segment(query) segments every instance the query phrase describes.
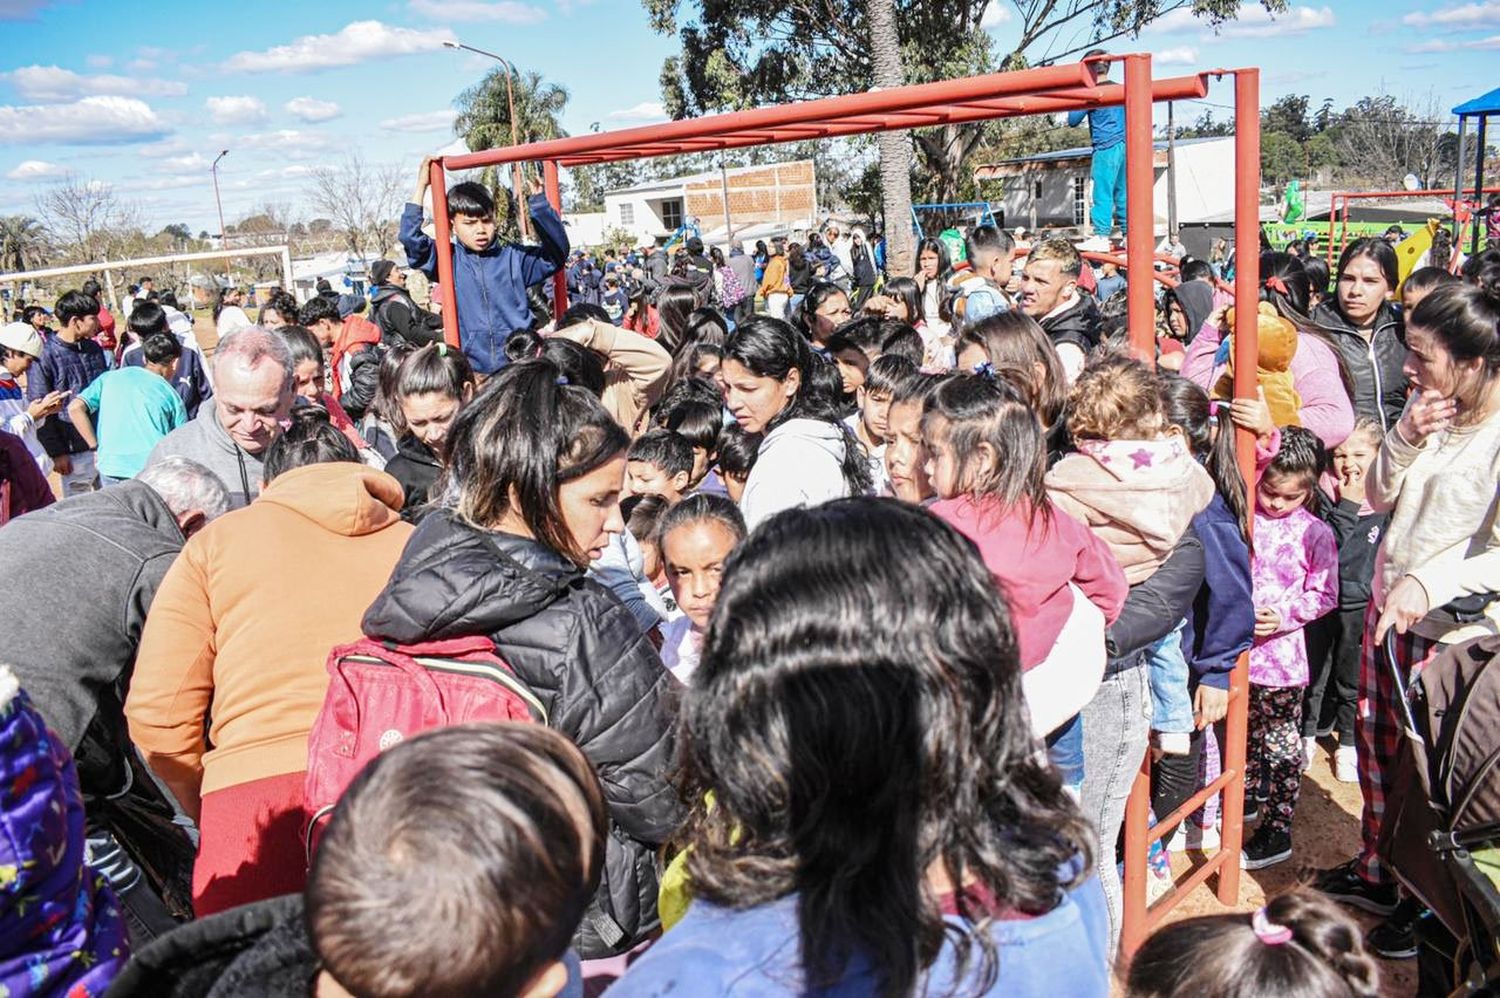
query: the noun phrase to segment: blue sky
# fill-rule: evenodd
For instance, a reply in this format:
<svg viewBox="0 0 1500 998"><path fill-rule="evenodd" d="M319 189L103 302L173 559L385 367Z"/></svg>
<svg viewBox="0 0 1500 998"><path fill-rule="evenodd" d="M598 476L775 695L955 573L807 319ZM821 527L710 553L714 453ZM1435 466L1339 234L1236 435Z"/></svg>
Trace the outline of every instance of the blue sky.
<svg viewBox="0 0 1500 998"><path fill-rule="evenodd" d="M216 230L209 164L221 148L231 149L220 168L225 216L232 222L267 202L299 204L309 169L356 148L369 162L399 163L414 173L419 157L450 142L451 100L493 65L484 58L443 48L445 38L493 50L568 87L572 97L564 124L572 132L642 124L660 118L658 71L676 41L652 33L639 0L415 0L259 2L214 13L193 0L129 4L116 0L0 0L0 178L0 212L31 211L36 194L65 174L110 183L155 225L181 221L194 230ZM1153 51L1159 76L1213 66L1261 65L1265 103L1290 92L1332 97L1339 107L1369 92L1438 100L1443 109L1500 84L1500 0L1344 0L1296 5L1273 21L1255 4L1215 35L1187 16L1169 15L1128 47ZM990 32L1005 46L1016 32L1009 0L996 0L986 17ZM1203 107L1182 107L1179 121L1195 119ZM1208 100L1228 104L1226 84Z"/></svg>

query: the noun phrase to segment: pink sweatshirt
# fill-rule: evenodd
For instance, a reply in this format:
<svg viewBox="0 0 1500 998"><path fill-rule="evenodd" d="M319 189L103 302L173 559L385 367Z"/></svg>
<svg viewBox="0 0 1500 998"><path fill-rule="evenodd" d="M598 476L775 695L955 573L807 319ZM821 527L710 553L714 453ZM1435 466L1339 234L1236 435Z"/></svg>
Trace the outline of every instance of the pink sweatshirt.
<svg viewBox="0 0 1500 998"><path fill-rule="evenodd" d="M1290 367L1296 390L1302 400L1300 415L1302 424L1317 435L1330 450L1340 444L1352 431L1355 419L1353 407L1340 376L1337 357L1327 345L1312 335L1299 335L1297 349ZM1221 328L1205 322L1189 347L1179 373L1208 391L1228 367L1213 364L1223 335Z"/></svg>
<svg viewBox="0 0 1500 998"><path fill-rule="evenodd" d="M1306 509L1299 509L1282 518L1271 518L1257 511L1254 518L1255 547L1251 565L1254 607L1275 609L1282 618L1275 634L1256 638L1250 652L1249 673L1252 684L1268 687L1301 687L1309 684L1310 672L1303 627L1337 608L1339 591L1338 552L1333 530Z"/></svg>
<svg viewBox="0 0 1500 998"><path fill-rule="evenodd" d="M1128 588L1124 575L1107 545L1080 521L1052 505L1050 526L1039 517L1029 525L1024 509L1000 510L997 502L987 497L962 496L935 502L929 510L974 542L1007 599L1020 648L1023 671L1046 660L1074 607L1068 584L1072 582L1100 609L1109 625L1118 619Z"/></svg>

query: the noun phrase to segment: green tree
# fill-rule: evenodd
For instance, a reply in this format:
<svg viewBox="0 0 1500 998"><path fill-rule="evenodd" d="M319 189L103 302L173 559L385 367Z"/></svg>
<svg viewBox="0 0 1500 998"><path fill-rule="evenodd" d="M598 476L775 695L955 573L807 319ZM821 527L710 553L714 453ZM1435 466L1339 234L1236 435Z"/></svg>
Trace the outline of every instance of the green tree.
<svg viewBox="0 0 1500 998"><path fill-rule="evenodd" d="M1283 132L1266 132L1261 139L1261 160L1263 181L1273 184L1280 184L1303 175L1306 164L1302 147L1295 139Z"/></svg>
<svg viewBox="0 0 1500 998"><path fill-rule="evenodd" d="M462 92L456 100L457 114L454 125L455 134L464 138L471 150L478 151L509 146L512 141L510 109L511 99L507 91L507 72L502 68L491 71L478 83ZM569 99L569 90L558 84L545 82L539 72L528 71L517 74L512 82L517 138L520 144L567 137L561 118ZM496 195L497 209L503 211L502 225L513 234L516 229L516 192L510 192L500 182L500 172L494 166L482 170L481 181ZM511 168L505 167L506 177L512 176Z"/></svg>
<svg viewBox="0 0 1500 998"><path fill-rule="evenodd" d="M1297 143L1305 142L1313 133L1313 128L1308 119L1309 96L1305 95L1286 95L1261 112L1261 125L1264 133L1278 132L1287 136Z"/></svg>
<svg viewBox="0 0 1500 998"><path fill-rule="evenodd" d="M47 256L48 236L42 223L31 217L23 215L0 216L0 271L13 272L37 269Z"/></svg>
<svg viewBox="0 0 1500 998"><path fill-rule="evenodd" d="M1334 109L1334 103L1331 97L1325 97L1318 110L1314 115L1313 122L1314 129L1319 133L1327 132L1337 121L1337 115Z"/></svg>
<svg viewBox="0 0 1500 998"><path fill-rule="evenodd" d="M674 118L793 100L866 91L877 77L868 0L642 0L655 31L679 36L681 50L664 62L661 78L664 105ZM918 83L996 70L1025 68L1033 58L1063 59L1113 39L1133 35L1162 15L1188 9L1211 27L1237 15L1239 0L894 0L904 83ZM968 182L965 166L982 143L999 133L994 126L948 125L913 132L926 171L935 179L935 195L953 198ZM991 3L1003 3L1009 17L1004 45L997 44L981 24ZM1286 0L1261 0L1265 8L1276 13L1286 8Z"/></svg>
<svg viewBox="0 0 1500 998"><path fill-rule="evenodd" d="M1212 110L1206 108L1193 124L1180 129L1177 134L1180 138L1222 137L1234 134L1234 123L1232 117L1221 120L1215 118Z"/></svg>

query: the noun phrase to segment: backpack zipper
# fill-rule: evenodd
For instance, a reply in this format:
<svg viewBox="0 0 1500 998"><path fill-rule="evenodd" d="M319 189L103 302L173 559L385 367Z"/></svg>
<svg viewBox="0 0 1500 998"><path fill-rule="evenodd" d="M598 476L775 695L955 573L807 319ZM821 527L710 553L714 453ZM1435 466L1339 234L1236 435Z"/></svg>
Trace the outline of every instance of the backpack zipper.
<svg viewBox="0 0 1500 998"><path fill-rule="evenodd" d="M537 696L508 671L488 664L464 662L457 660L414 656L413 660L430 670L485 678L505 687L525 701L542 724L549 724L548 711ZM364 664L383 665L387 664L376 656L348 656L345 660Z"/></svg>

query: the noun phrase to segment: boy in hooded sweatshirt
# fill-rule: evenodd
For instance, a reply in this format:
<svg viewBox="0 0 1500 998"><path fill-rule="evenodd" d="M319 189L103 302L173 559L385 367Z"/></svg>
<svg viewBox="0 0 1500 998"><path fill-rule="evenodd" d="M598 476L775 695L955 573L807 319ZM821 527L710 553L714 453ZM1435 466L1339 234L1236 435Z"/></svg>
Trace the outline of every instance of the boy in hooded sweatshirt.
<svg viewBox="0 0 1500 998"><path fill-rule="evenodd" d="M500 241L497 231L494 199L480 183L459 183L446 192L447 208L453 234L453 292L458 312L461 346L481 380L507 365L504 344L514 330L530 328L533 319L526 289L552 276L568 262L569 240L561 220L544 195L539 181L532 179L527 204L540 245L530 246ZM411 268L421 270L432 280L437 280L437 246L421 229L423 199L430 185L431 159L423 159L414 197L404 208L398 234Z"/></svg>
<svg viewBox="0 0 1500 998"><path fill-rule="evenodd" d="M1092 360L1070 388L1067 425L1079 451L1060 460L1045 476L1049 495L1058 507L1084 521L1110 548L1131 586L1144 582L1167 560L1196 515L1206 508L1215 493L1214 483L1178 437L1165 435L1166 424L1154 373L1139 361L1118 353ZM1148 664L1153 707L1153 738L1162 752L1185 753L1194 723L1192 705L1188 693L1188 669L1180 647L1180 626L1151 647Z"/></svg>

